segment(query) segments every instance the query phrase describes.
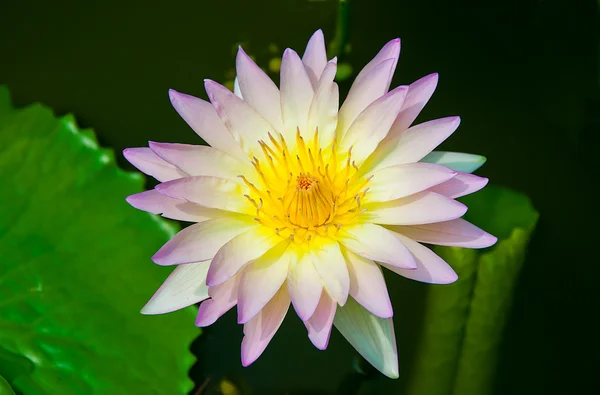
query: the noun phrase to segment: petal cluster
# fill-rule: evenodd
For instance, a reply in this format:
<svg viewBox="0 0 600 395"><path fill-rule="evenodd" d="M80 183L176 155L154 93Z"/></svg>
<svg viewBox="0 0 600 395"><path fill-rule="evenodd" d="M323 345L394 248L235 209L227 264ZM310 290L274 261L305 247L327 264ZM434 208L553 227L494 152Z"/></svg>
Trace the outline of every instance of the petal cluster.
<svg viewBox="0 0 600 395"><path fill-rule="evenodd" d="M283 53L279 88L240 47L236 60L237 77L234 92L213 81L204 81L210 102L172 90L169 97L176 111L209 146L149 142L149 147L125 149L124 155L135 167L161 181L157 188L126 198L133 207L166 217L194 223L178 233L153 256L155 264L176 266L172 273L141 312L148 314L166 313L202 301L195 325L208 326L236 305L238 322L244 325L242 364L249 365L261 355L279 327L291 305L305 325L311 342L319 349L326 349L333 324L368 361L389 377L398 377L398 367L392 319L393 313L381 267L417 281L447 285L458 278L450 266L422 243L482 249L495 243L496 238L460 218L468 209L455 199L485 187L487 179L470 174L486 161L479 155L432 151L456 130L460 121L457 116L411 125L434 92L438 77L433 73L411 84L389 90L400 52L400 39L389 41L359 73L341 107L335 78L337 59L327 60L323 35L320 29L312 36L302 57L289 48Z"/></svg>

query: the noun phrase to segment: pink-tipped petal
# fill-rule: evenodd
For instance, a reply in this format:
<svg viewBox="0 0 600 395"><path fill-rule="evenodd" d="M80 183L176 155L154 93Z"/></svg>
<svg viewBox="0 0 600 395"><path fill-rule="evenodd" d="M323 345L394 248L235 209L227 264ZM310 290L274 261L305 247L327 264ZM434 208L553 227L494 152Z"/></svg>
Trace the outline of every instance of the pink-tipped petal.
<svg viewBox="0 0 600 395"><path fill-rule="evenodd" d="M482 189L489 181L487 178L481 177L466 173L459 173L457 176L445 182L430 188L430 191L441 194L454 199L463 196L476 192Z"/></svg>
<svg viewBox="0 0 600 395"><path fill-rule="evenodd" d="M302 321L308 320L313 314L319 302L323 289L323 284L320 277L312 263L307 253L302 258L290 264L290 270L288 274L287 284L292 303L296 312Z"/></svg>
<svg viewBox="0 0 600 395"><path fill-rule="evenodd" d="M306 69L307 74L311 81L312 85L316 88L318 82L327 63L327 59L324 36L322 30L320 29L313 34L309 40L302 58L302 62Z"/></svg>
<svg viewBox="0 0 600 395"><path fill-rule="evenodd" d="M244 232L259 226L252 218L233 217L213 219L189 226L179 232L160 248L152 258L154 262L160 265L170 265L204 261L212 259L220 248L236 236Z"/></svg>
<svg viewBox="0 0 600 395"><path fill-rule="evenodd" d="M367 212L363 215L371 221L378 224L389 225L416 225L446 221L458 218L466 213L467 208L464 204L436 193L428 191L423 191L404 198L382 203L375 203L367 205Z"/></svg>
<svg viewBox="0 0 600 395"><path fill-rule="evenodd" d="M169 97L174 108L185 121L206 143L215 148L228 153L240 159L245 159L246 155L242 151L227 128L225 126L219 117L213 105L203 100L171 89L169 92Z"/></svg>
<svg viewBox="0 0 600 395"><path fill-rule="evenodd" d="M382 318L389 318L393 316L393 311L391 302L388 293L385 281L379 266L371 260L362 257L344 248L342 251L346 259L347 264L350 277L350 295L365 308L375 315Z"/></svg>
<svg viewBox="0 0 600 395"><path fill-rule="evenodd" d="M259 226L244 232L236 236L219 249L212 261L207 277L207 285L212 286L220 284L232 277L249 262L258 258L281 241L281 237L275 234L272 230Z"/></svg>
<svg viewBox="0 0 600 395"><path fill-rule="evenodd" d="M178 310L204 300L208 298L208 288L205 283L206 276L210 262L191 263L177 266L146 305L142 308L141 313L147 315L158 314L162 314Z"/></svg>
<svg viewBox="0 0 600 395"><path fill-rule="evenodd" d="M219 318L233 307L235 306L237 302L238 288L241 276L237 275L225 282L216 286L209 287L208 293L211 298L201 303L196 319L195 326L204 327L211 325Z"/></svg>
<svg viewBox="0 0 600 395"><path fill-rule="evenodd" d="M377 369L385 375L391 378L399 378L398 357L393 322L391 318L383 319L372 314L353 299L349 298L346 305L337 309L334 321L334 325L349 343L370 363Z"/></svg>
<svg viewBox="0 0 600 395"><path fill-rule="evenodd" d="M358 115L342 139L340 148L343 152L352 146L352 158L355 163L360 166L367 157L376 149L378 145L386 136L398 113L408 91L408 87L400 86L377 99Z"/></svg>
<svg viewBox="0 0 600 395"><path fill-rule="evenodd" d="M333 240L331 241L323 242L317 247L313 247L310 252L313 265L321 278L325 287L329 293L340 305L344 305L348 297L349 287L349 276L348 271L344 257L341 252L339 243Z"/></svg>
<svg viewBox="0 0 600 395"><path fill-rule="evenodd" d="M209 209L183 200L171 198L162 194L155 190L151 190L128 196L126 200L130 205L138 209L155 214L161 214L163 217L182 221L193 222L202 222L215 217L224 215L219 210Z"/></svg>
<svg viewBox="0 0 600 395"><path fill-rule="evenodd" d="M157 185L155 188L160 193L172 198L185 200L205 207L240 213L245 213L249 212L248 201L242 196L246 193L245 186L238 181L234 181L222 178L205 176L190 177L182 178Z"/></svg>
<svg viewBox="0 0 600 395"><path fill-rule="evenodd" d="M263 352L279 328L289 308L290 298L287 291L287 287L282 286L275 296L271 300L256 316L244 325L244 336L241 348L241 358L243 366L248 366L254 362Z"/></svg>
<svg viewBox="0 0 600 395"><path fill-rule="evenodd" d="M390 270L407 278L423 282L435 284L447 284L455 282L458 278L454 270L442 259L436 254L428 248L409 238L400 234L395 234L407 247L414 256L417 263L417 270L404 270L400 268L384 265Z"/></svg>
<svg viewBox="0 0 600 395"><path fill-rule="evenodd" d="M363 110L365 110L368 106L387 92L389 87L389 77L396 63L397 59L387 59L376 66L363 78L354 82L348 94L346 99L340 109L338 115L337 133L339 137L343 137L352 124Z"/></svg>
<svg viewBox="0 0 600 395"><path fill-rule="evenodd" d="M313 99L314 93L313 88L305 68L296 52L288 48L283 54L280 74L281 98L281 106L285 130L284 136L291 139L296 135L297 128L304 134L308 132L308 136L312 136L313 131L306 130L307 126L309 110Z"/></svg>
<svg viewBox="0 0 600 395"><path fill-rule="evenodd" d="M411 163L380 169L374 172L373 177L369 184L368 198L370 202L383 202L402 198L442 184L442 183L447 182L458 174L454 171L443 166L427 163Z"/></svg>
<svg viewBox="0 0 600 395"><path fill-rule="evenodd" d="M268 133L273 131L273 127L263 118L247 103L225 87L211 80L206 79L205 82L205 88L210 100L222 122L226 127L242 150L249 155L254 155L261 152L260 147L256 142L262 138L268 141Z"/></svg>
<svg viewBox="0 0 600 395"><path fill-rule="evenodd" d="M409 85L409 91L405 100L402 108L392 128L390 134L394 135L403 132L412 124L431 97L436 89L439 77L437 73L433 73L418 80Z"/></svg>
<svg viewBox="0 0 600 395"><path fill-rule="evenodd" d="M439 164L457 171L467 173L472 173L483 165L486 161L486 157L480 155L464 153L441 151L433 151L424 157L421 161L424 162Z"/></svg>
<svg viewBox="0 0 600 395"><path fill-rule="evenodd" d="M243 100L249 104L277 131L283 131L283 123L280 105L280 93L277 87L266 73L239 47L236 59L236 68L240 91Z"/></svg>
<svg viewBox="0 0 600 395"><path fill-rule="evenodd" d="M368 259L404 268L409 270L417 267L412 256L408 250L391 231L379 225L368 223L349 226L342 226L338 234L339 241L348 249L356 254Z"/></svg>
<svg viewBox="0 0 600 395"><path fill-rule="evenodd" d="M162 182L181 178L187 176L187 174L177 168L159 157L147 147L141 147L139 148L128 148L123 151L124 157L133 165L138 169L148 175L149 175Z"/></svg>
<svg viewBox="0 0 600 395"><path fill-rule="evenodd" d="M355 79L355 84L360 81L368 75L372 70L383 62L389 59L394 59L394 64L393 64L388 77L386 90L388 89L395 70L400 53L401 41L398 37L386 43L378 53L359 73Z"/></svg>
<svg viewBox="0 0 600 395"><path fill-rule="evenodd" d="M337 68L337 60L334 59L327 64L319 81L315 89L315 93L310 107L307 132L318 130L319 136L319 142L321 147L327 147L331 142L333 138L337 124L338 109L339 103L339 91L338 86L334 81Z"/></svg>
<svg viewBox="0 0 600 395"><path fill-rule="evenodd" d="M410 226L392 226L390 229L405 236L417 241L430 244L468 248L486 248L492 246L497 242L497 238L465 220L460 218L453 220L429 224Z"/></svg>
<svg viewBox="0 0 600 395"><path fill-rule="evenodd" d="M151 150L158 156L165 161L180 169L187 174L193 176L210 176L224 178L234 179L239 175L252 169L250 165L242 162L230 155L220 150L207 146L183 144L150 142L149 145Z"/></svg>
<svg viewBox="0 0 600 395"><path fill-rule="evenodd" d="M374 164L374 168L377 169L409 163L417 162L423 158L451 135L458 127L460 123L460 117L448 117L427 122L414 126L390 139L385 139L378 148L373 158L369 158Z"/></svg>
<svg viewBox="0 0 600 395"><path fill-rule="evenodd" d="M286 251L290 242L289 240L284 240L277 245L265 254L249 264L243 271L238 294L238 323L245 323L254 317L269 301L277 292L285 281L288 274L288 270L291 257Z"/></svg>
<svg viewBox="0 0 600 395"><path fill-rule="evenodd" d="M321 350L325 350L328 344L337 306L336 301L329 295L327 291L324 291L321 296L319 303L314 313L309 320L304 322L307 329L309 338L315 347Z"/></svg>

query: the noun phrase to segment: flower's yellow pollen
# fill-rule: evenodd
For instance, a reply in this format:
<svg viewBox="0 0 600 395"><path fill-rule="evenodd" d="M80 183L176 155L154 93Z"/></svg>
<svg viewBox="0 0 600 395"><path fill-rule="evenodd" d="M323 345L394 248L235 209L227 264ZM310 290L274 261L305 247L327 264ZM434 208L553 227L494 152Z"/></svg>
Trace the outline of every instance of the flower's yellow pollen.
<svg viewBox="0 0 600 395"><path fill-rule="evenodd" d="M339 152L335 135L329 144L321 148L318 128L311 139L306 139L297 128L295 140L291 146L282 135L268 134L268 141L258 141L265 159L252 158L252 164L258 176L255 185L244 176L240 176L251 192L245 197L256 211L255 219L264 226L272 228L275 233L296 243L308 243L317 235L332 236L343 226L356 222L365 210L360 207L368 190L367 185L372 177L359 176L358 168L352 158L352 146L345 152Z"/></svg>

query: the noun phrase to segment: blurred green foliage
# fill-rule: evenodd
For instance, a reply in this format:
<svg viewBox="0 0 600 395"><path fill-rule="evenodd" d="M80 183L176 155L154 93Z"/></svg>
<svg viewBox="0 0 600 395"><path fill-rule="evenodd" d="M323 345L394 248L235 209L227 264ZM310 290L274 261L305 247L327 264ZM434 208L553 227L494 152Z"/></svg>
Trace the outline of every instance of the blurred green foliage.
<svg viewBox="0 0 600 395"><path fill-rule="evenodd" d="M538 214L527 197L519 193L503 188L488 186L484 190L461 199L469 208L466 218L499 237L498 243L490 248L478 251L451 247L434 247L435 251L451 265L459 275L459 279L455 284L440 286L432 285L428 292L426 313L415 368L409 384L408 395L458 395L469 394L484 395L492 393L495 368L505 322L511 306L512 298L529 240L537 222Z"/></svg>
<svg viewBox="0 0 600 395"><path fill-rule="evenodd" d="M152 264L148 256L170 238L176 230L171 224L152 215L129 208L124 199L128 195L142 191L144 181L142 175L123 172L116 166L113 152L99 148L93 133L89 130L79 131L72 116L56 118L48 108L38 104L21 109L12 109L7 88L0 87L0 219L0 375L0 394L11 393L10 386L19 394L180 394L188 392L194 385L186 375L195 359L187 349L199 332L193 325L194 307L164 316L144 317L138 312L168 273L167 269Z"/></svg>

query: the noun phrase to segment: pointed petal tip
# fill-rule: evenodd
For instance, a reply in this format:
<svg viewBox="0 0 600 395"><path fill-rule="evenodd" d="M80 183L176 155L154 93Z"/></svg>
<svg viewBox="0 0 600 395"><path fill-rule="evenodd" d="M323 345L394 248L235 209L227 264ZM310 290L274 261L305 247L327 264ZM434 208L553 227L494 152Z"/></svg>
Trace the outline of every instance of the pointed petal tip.
<svg viewBox="0 0 600 395"><path fill-rule="evenodd" d="M184 100L186 96L186 95L173 89L168 89L169 99L172 105L176 108L180 101Z"/></svg>
<svg viewBox="0 0 600 395"><path fill-rule="evenodd" d="M138 198L139 197L135 196L139 194L135 194L128 196L125 198L126 202L132 206L132 207L137 208L136 206L137 200L138 202Z"/></svg>
<svg viewBox="0 0 600 395"><path fill-rule="evenodd" d="M486 232L479 240L479 242L476 246L472 247L478 249L486 248L490 247L494 245L498 242L498 238Z"/></svg>
<svg viewBox="0 0 600 395"><path fill-rule="evenodd" d="M151 258L151 259L155 264L163 266L167 266L168 264L165 260L166 255L162 248L161 247Z"/></svg>
<svg viewBox="0 0 600 395"><path fill-rule="evenodd" d="M311 342L318 350L323 351L327 349L330 338L330 334L331 332L325 337L320 337L315 334L314 334L309 331L309 332L308 336Z"/></svg>
<svg viewBox="0 0 600 395"><path fill-rule="evenodd" d="M245 348L245 341L246 339L245 336L242 342L241 359L241 363L243 367L248 367L258 359L258 356L253 355L248 351Z"/></svg>
<svg viewBox="0 0 600 395"><path fill-rule="evenodd" d="M249 55L246 53L241 45L240 46L239 44L238 49L236 56L236 60L242 60L247 61L249 60L253 62Z"/></svg>
<svg viewBox="0 0 600 395"><path fill-rule="evenodd" d="M289 56L299 57L299 56L296 51L290 48L286 48L283 53L282 57L282 61L285 59L291 57Z"/></svg>
<svg viewBox="0 0 600 395"><path fill-rule="evenodd" d="M152 313L151 310L148 305L151 303L149 301L140 311L141 314L144 315L152 315L156 313Z"/></svg>
<svg viewBox="0 0 600 395"><path fill-rule="evenodd" d="M429 74L414 82L415 84L419 85L423 84L424 85L430 85L430 84L436 87L439 81L439 74L436 72Z"/></svg>
<svg viewBox="0 0 600 395"><path fill-rule="evenodd" d="M381 372L389 378L394 379L398 379L399 377L399 370L397 362L396 363L396 364L392 366L387 367Z"/></svg>

